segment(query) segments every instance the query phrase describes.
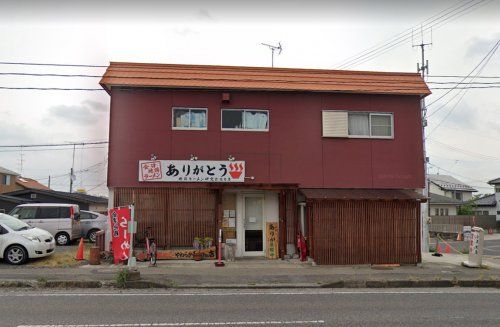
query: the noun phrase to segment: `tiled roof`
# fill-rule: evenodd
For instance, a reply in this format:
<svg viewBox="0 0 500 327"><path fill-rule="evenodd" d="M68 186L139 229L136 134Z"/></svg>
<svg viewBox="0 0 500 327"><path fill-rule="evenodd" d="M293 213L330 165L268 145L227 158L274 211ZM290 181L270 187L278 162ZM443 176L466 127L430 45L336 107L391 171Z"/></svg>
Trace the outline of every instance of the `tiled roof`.
<svg viewBox="0 0 500 327"><path fill-rule="evenodd" d="M488 184L494 185L496 184L500 184L500 178L495 178L497 179L494 179L488 182Z"/></svg>
<svg viewBox="0 0 500 327"><path fill-rule="evenodd" d="M495 194L490 194L474 200L473 203L478 206L496 206L496 201Z"/></svg>
<svg viewBox="0 0 500 327"><path fill-rule="evenodd" d="M108 199L105 197L94 196L85 194L64 192L51 190L51 189L48 190L32 189L23 190L15 191L7 193L8 195L15 196L27 194L32 193L42 194L62 199L77 201L90 204L99 203L104 204L108 204Z"/></svg>
<svg viewBox="0 0 500 327"><path fill-rule="evenodd" d="M28 178L24 177L19 177L16 179L16 183L27 189L40 189L49 190L51 189L46 186L33 179Z"/></svg>
<svg viewBox="0 0 500 327"><path fill-rule="evenodd" d="M254 90L277 91L300 91L325 92L387 94L422 95L429 95L431 92L419 74L411 73L332 70L285 68L193 65L163 64L131 63L111 62L100 82L103 88L109 91L113 87L117 86L126 87L191 89Z"/></svg>
<svg viewBox="0 0 500 327"><path fill-rule="evenodd" d="M445 196L432 193L430 193L430 204L444 204L459 205L463 203L462 201L456 199L450 198Z"/></svg>
<svg viewBox="0 0 500 327"><path fill-rule="evenodd" d="M0 194L0 200L8 202L21 204L26 203L30 203L35 202L32 200L23 198L19 198L14 196L4 195L6 194Z"/></svg>
<svg viewBox="0 0 500 327"><path fill-rule="evenodd" d="M414 191L410 190L375 189L300 189L306 198L310 199L341 200L419 200L426 201L426 197Z"/></svg>
<svg viewBox="0 0 500 327"><path fill-rule="evenodd" d="M19 174L15 172L2 167L0 167L0 173L9 175L13 175L18 176Z"/></svg>
<svg viewBox="0 0 500 327"><path fill-rule="evenodd" d="M455 178L451 176L447 175L443 175L437 174L438 175L430 174L428 176L429 180L438 186L445 190L464 191L476 192L477 190Z"/></svg>

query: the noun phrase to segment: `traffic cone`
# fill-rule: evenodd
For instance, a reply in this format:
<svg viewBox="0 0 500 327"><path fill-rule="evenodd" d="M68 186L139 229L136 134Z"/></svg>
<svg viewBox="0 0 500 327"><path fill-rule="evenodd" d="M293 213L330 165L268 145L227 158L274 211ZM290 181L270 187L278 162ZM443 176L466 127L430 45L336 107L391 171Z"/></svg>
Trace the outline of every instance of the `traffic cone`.
<svg viewBox="0 0 500 327"><path fill-rule="evenodd" d="M490 227L488 230L488 234L492 235L493 233L493 229Z"/></svg>
<svg viewBox="0 0 500 327"><path fill-rule="evenodd" d="M441 254L442 252L442 248L440 244L438 244L436 250L437 253Z"/></svg>
<svg viewBox="0 0 500 327"><path fill-rule="evenodd" d="M78 260L84 260L84 243L83 236L80 240L80 241L77 252L75 259Z"/></svg>
<svg viewBox="0 0 500 327"><path fill-rule="evenodd" d="M450 253L451 251L450 245L448 244L446 244L445 251L445 253Z"/></svg>
<svg viewBox="0 0 500 327"><path fill-rule="evenodd" d="M457 239L455 240L459 241L462 241L462 234L460 233L457 234Z"/></svg>

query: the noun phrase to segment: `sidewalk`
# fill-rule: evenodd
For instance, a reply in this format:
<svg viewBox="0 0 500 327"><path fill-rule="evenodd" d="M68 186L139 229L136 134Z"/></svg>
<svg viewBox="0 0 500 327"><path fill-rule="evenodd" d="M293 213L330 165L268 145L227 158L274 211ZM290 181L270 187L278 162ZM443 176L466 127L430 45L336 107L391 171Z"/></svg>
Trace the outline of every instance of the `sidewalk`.
<svg viewBox="0 0 500 327"><path fill-rule="evenodd" d="M306 287L310 288L327 287L440 287L463 286L500 287L500 265L484 262L487 268L472 269L461 266L461 262L466 260L467 256L452 254L446 254L441 257L434 257L426 253L423 257L423 263L417 266L388 267L384 266L314 266L294 260L241 260L226 263L226 267L216 268L213 261L161 261L157 267L150 267L145 263L137 263L141 278L140 282L130 282L128 286L141 288L156 287L189 288L289 288ZM42 268L10 267L0 269L0 287L111 287L116 285L117 274L124 266L106 265L96 266L85 265L71 268Z"/></svg>

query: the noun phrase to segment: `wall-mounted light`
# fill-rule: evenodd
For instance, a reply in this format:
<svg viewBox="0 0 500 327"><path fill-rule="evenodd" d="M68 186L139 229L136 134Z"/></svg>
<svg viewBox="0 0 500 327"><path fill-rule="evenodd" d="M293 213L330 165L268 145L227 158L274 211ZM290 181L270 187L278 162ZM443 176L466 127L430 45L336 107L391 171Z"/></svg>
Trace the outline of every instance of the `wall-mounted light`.
<svg viewBox="0 0 500 327"><path fill-rule="evenodd" d="M151 154L150 155L150 160L154 161L157 160L157 155L153 153Z"/></svg>
<svg viewBox="0 0 500 327"><path fill-rule="evenodd" d="M198 157L193 154L191 154L190 157L190 161L194 161L198 160Z"/></svg>
<svg viewBox="0 0 500 327"><path fill-rule="evenodd" d="M245 179L255 180L255 177L253 176L248 176L250 177L245 177Z"/></svg>
<svg viewBox="0 0 500 327"><path fill-rule="evenodd" d="M230 153L227 158L228 161L235 161L235 159Z"/></svg>

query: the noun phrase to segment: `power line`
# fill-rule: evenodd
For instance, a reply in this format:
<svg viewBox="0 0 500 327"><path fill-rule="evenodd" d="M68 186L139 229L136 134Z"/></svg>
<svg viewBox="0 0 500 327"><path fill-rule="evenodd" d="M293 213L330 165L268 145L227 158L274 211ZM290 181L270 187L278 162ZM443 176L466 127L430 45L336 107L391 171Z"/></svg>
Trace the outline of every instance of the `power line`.
<svg viewBox="0 0 500 327"><path fill-rule="evenodd" d="M440 23L442 27L449 19L460 17L476 9L475 7L487 0L482 0L476 3L472 0L462 4L455 4L431 17L425 20L418 25L411 28L406 31L396 35L380 45L372 47L357 54L343 61L336 66L339 68L346 68L361 64L383 54L413 37L413 30L420 27L423 33L428 33L433 27L437 28Z"/></svg>
<svg viewBox="0 0 500 327"><path fill-rule="evenodd" d="M463 82L471 76L482 64L490 55L492 52L496 51L496 49L498 42L497 43L481 60L469 73L469 74L462 79L459 83ZM455 88L451 88L450 90L439 97L427 105L427 107L431 106L438 101L444 97L448 94L454 89L460 85L458 83ZM429 116L431 116L436 112L445 106L449 101L447 103L439 108ZM476 75L480 74L479 70Z"/></svg>
<svg viewBox="0 0 500 327"><path fill-rule="evenodd" d="M438 124L434 127L434 129L427 134L427 138L429 136L439 128L442 123L446 120L457 107L460 102L468 91L468 88L464 88L462 93L455 104L454 105ZM489 56L480 69L479 69L477 74L480 74L483 69L484 69L491 59L497 50L500 43L499 39L493 48L489 53ZM473 81L475 77L473 77L471 81ZM433 113L434 115L437 111L437 110ZM469 87L472 88L477 88L475 87Z"/></svg>
<svg viewBox="0 0 500 327"><path fill-rule="evenodd" d="M39 66L46 66L67 67L76 67L97 68L106 68L109 66L105 65L101 65L83 64L70 64L50 63L39 63L19 62L7 62L3 61L5 62L0 62L0 65L18 65Z"/></svg>
<svg viewBox="0 0 500 327"><path fill-rule="evenodd" d="M0 145L0 148L23 148L42 147L51 147L68 146L79 145L83 146L88 145L103 144L107 144L110 142L106 141L99 141L97 142L79 142L69 143L49 144L35 144L15 145Z"/></svg>
<svg viewBox="0 0 500 327"><path fill-rule="evenodd" d="M28 90L55 91L105 91L104 89L100 88L65 88L45 87L8 87L0 86L0 89L11 90Z"/></svg>

